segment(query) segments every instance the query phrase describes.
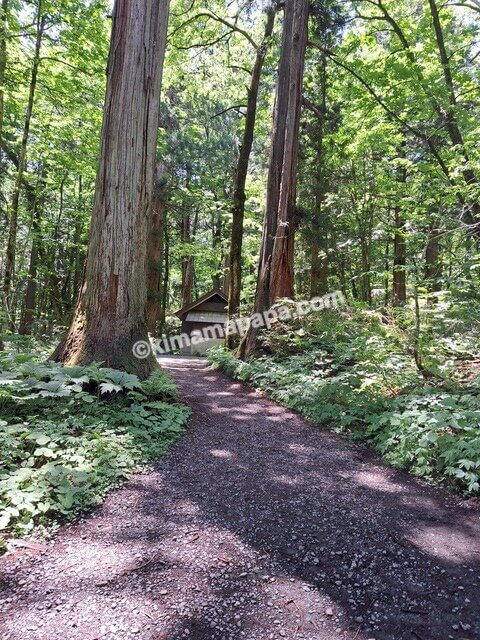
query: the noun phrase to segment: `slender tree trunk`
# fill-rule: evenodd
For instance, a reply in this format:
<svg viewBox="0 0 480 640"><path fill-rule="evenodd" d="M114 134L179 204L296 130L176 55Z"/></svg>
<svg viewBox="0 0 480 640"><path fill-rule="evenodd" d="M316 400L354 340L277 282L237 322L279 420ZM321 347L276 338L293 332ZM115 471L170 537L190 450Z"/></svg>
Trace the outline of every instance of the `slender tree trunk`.
<svg viewBox="0 0 480 640"><path fill-rule="evenodd" d="M41 47L45 24L45 17L42 13L42 2L39 0L36 18L36 37L29 92L20 151L16 178L12 197L6 253L4 283L3 287L4 301L7 311L10 315L10 323L14 326L14 319L12 315L12 288L15 269L16 247L20 195L26 164L28 142L36 89Z"/></svg>
<svg viewBox="0 0 480 640"><path fill-rule="evenodd" d="M453 78L450 65L450 57L447 52L444 37L437 5L435 0L429 0L429 3L438 50L443 72L445 84L447 88L449 99L449 106L445 113L446 125L452 144L458 147L462 152L465 162L465 167L462 172L465 181L468 186L473 192L478 183L478 180L474 170L471 167L471 163L457 119L456 114L457 101ZM471 196L466 199L471 202L471 209L467 213L467 221L470 225L470 232L480 243L480 203L478 199L478 195L473 194L473 199Z"/></svg>
<svg viewBox="0 0 480 640"><path fill-rule="evenodd" d="M183 253L181 266L182 270L181 295L182 299L182 306L190 304L192 300L193 278L193 257L191 254L190 246L192 234L191 225L191 218L190 211L185 211L182 216L181 225L181 238L183 246ZM185 169L186 173L185 187L188 190L190 183L190 177L191 167L187 162ZM189 206L187 201L187 207Z"/></svg>
<svg viewBox="0 0 480 640"><path fill-rule="evenodd" d="M166 311L168 303L169 268L169 260L170 256L168 226L166 223L164 226L164 254L163 277L161 296L161 305L158 326L159 335L162 335L165 329Z"/></svg>
<svg viewBox="0 0 480 640"><path fill-rule="evenodd" d="M36 306L37 288L37 275L41 246L41 230L40 226L41 218L41 212L43 205L43 193L39 196L35 193L35 199L30 202L32 214L31 225L32 241L27 282L23 304L23 308L18 332L22 335L28 335L32 333L34 319ZM39 187L43 191L45 187L46 174L45 168L42 169L39 181Z"/></svg>
<svg viewBox="0 0 480 640"><path fill-rule="evenodd" d="M190 253L190 249L188 249L189 253L184 255L182 259L182 306L189 305L192 301L193 275L193 265L192 263L193 259ZM187 213L182 216L182 242L184 246L184 250L186 251L186 246L191 242L191 220L190 213Z"/></svg>
<svg viewBox="0 0 480 640"><path fill-rule="evenodd" d="M427 243L425 249L425 274L426 286L429 293L428 302L431 303L436 301L436 296L430 295L439 290L441 275L442 277L442 263L440 255L439 234L435 224L433 223L429 225Z"/></svg>
<svg viewBox="0 0 480 640"><path fill-rule="evenodd" d="M310 297L327 294L328 258L325 250L321 256L322 246L322 240L326 237L323 211L326 189L324 161L324 135L326 108L326 57L323 53L320 73L321 93L321 104L320 109L314 109L318 119L318 128L315 129L316 160L314 205L312 227L310 283Z"/></svg>
<svg viewBox="0 0 480 640"><path fill-rule="evenodd" d="M72 288L72 293L70 307L73 308L78 298L81 286L83 270L85 259L84 251L81 243L83 227L82 216L84 204L83 195L83 179L82 175L78 175L77 219L75 225L73 244L73 265Z"/></svg>
<svg viewBox="0 0 480 640"><path fill-rule="evenodd" d="M152 206L152 210L147 251L147 322L148 331L152 334L155 333L157 323L160 317L161 301L161 289L163 257L163 248L165 213L165 201L167 184L163 175L163 166L157 163Z"/></svg>
<svg viewBox="0 0 480 640"><path fill-rule="evenodd" d="M0 203L4 201L3 192L4 171L3 134L4 110L4 87L7 58L6 38L7 32L7 20L8 0L2 0L1 4L0 25ZM0 309L0 351L4 349L2 337L4 326L3 310ZM0 210L3 212L3 205L0 204Z"/></svg>
<svg viewBox="0 0 480 640"><path fill-rule="evenodd" d="M148 342L146 319L146 251L151 208L159 114L160 92L169 5L168 0L117 0L114 11L107 75L107 86L103 122L101 150L85 273L85 280L68 336L54 354L57 359L70 363L86 364L95 361L103 361L108 366L127 370L144 377L157 365L152 353L144 358L135 357L131 351L137 341Z"/></svg>
<svg viewBox="0 0 480 640"><path fill-rule="evenodd" d="M392 304L395 306L401 306L405 305L407 301L406 288L406 251L405 222L402 209L402 202L404 195L404 186L407 180L407 171L405 165L400 165L396 173L396 181L399 187L397 194L397 203L394 209L394 228L393 251L393 269L392 292ZM402 141L399 151L399 159L402 160L406 157L405 141Z"/></svg>
<svg viewBox="0 0 480 640"><path fill-rule="evenodd" d="M224 274L223 270L224 262L224 256L221 247L222 242L223 226L222 216L213 214L212 223L212 244L213 254L215 255L217 248L220 246L221 255L212 276L212 285L214 289L220 289L224 280Z"/></svg>
<svg viewBox="0 0 480 640"><path fill-rule="evenodd" d="M372 300L371 281L371 277L370 273L371 269L371 261L370 250L371 246L370 239L368 238L362 233L360 240L361 254L361 267L362 271L360 277L360 290L361 300L371 306Z"/></svg>
<svg viewBox="0 0 480 640"><path fill-rule="evenodd" d="M248 97L244 131L238 157L233 190L232 222L229 263L228 312L229 318L239 313L241 290L241 265L244 215L246 195L245 188L249 162L254 136L259 86L263 66L274 24L275 11L272 7L267 14L263 40L257 51L248 91ZM233 336L227 336L227 345L233 347Z"/></svg>
<svg viewBox="0 0 480 640"><path fill-rule="evenodd" d="M60 183L59 196L59 204L58 213L52 237L52 249L46 258L48 278L46 287L50 297L49 306L51 311L50 316L57 322L61 324L64 322L64 311L63 298L61 289L60 274L56 267L60 260L61 243L59 241L60 227L64 212L64 189L67 176L65 173Z"/></svg>
<svg viewBox="0 0 480 640"><path fill-rule="evenodd" d="M402 46L422 89L428 98L440 121L444 123L452 145L456 147L463 156L463 163L462 176L470 192L466 197L459 191L457 198L464 208L464 220L469 226L469 234L475 238L476 242L480 244L480 203L475 190L478 180L476 173L472 168L468 152L456 116L456 98L449 56L446 50L441 23L437 6L435 0L429 0L430 11L445 83L449 104L446 108L437 100L424 76L421 67L417 62L416 54L406 37L400 25L388 11L384 3L379 3L378 7L386 20L398 37ZM435 157L452 184L456 181L450 177L450 173L436 151ZM428 146L432 152L434 148L431 142Z"/></svg>
<svg viewBox="0 0 480 640"><path fill-rule="evenodd" d="M389 264L390 257L389 252L390 254L390 244L387 236L385 247L384 268L384 303L386 307L389 303L390 297L389 280L389 276L390 262Z"/></svg>
<svg viewBox="0 0 480 640"><path fill-rule="evenodd" d="M275 100L267 185L266 203L254 311L262 312L268 309L276 298L286 296L293 297L293 229L288 229L293 217L296 191L296 175L298 148L298 137L305 49L307 40L309 0L293 0L285 3L282 40ZM255 348L257 331L250 328L240 346L239 355L247 358Z"/></svg>
<svg viewBox="0 0 480 640"><path fill-rule="evenodd" d="M7 34L7 20L8 0L2 0L0 11L0 169L3 169L3 148L2 150L3 136L4 108L4 87L7 58L6 38Z"/></svg>
<svg viewBox="0 0 480 640"><path fill-rule="evenodd" d="M401 208L397 206L394 209L394 228L393 251L393 270L392 293L392 302L394 306L402 306L406 304L406 273L405 269L406 263L406 251L405 228L405 222L402 216Z"/></svg>

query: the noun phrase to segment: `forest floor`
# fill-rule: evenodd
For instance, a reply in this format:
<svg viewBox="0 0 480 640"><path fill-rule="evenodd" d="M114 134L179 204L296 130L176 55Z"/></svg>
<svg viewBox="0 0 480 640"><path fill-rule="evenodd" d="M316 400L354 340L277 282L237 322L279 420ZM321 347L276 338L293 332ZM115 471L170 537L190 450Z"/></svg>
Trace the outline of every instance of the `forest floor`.
<svg viewBox="0 0 480 640"><path fill-rule="evenodd" d="M111 639L202 640L314 640L436 640L480 638L480 509L476 501L464 501L382 464L369 448L318 428L245 386L207 368L205 360L167 357L161 361L178 382L183 400L193 408L193 416L183 437L157 465L153 472L134 476L124 487L111 493L103 505L74 524L62 527L54 539L33 549L23 548L0 559L2 578L0 589L0 640L78 640Z"/></svg>

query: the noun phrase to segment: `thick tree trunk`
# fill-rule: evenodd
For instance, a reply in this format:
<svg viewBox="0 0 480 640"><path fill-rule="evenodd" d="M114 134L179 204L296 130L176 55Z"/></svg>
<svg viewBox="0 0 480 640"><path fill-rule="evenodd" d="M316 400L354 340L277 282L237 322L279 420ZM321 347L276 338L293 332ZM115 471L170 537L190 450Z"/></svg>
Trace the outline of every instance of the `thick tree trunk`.
<svg viewBox="0 0 480 640"><path fill-rule="evenodd" d="M165 202L167 183L163 175L163 166L157 164L152 205L152 209L147 250L147 326L148 330L151 334L155 334L157 323L160 317L161 301L161 291L163 256L163 249L165 214Z"/></svg>
<svg viewBox="0 0 480 640"><path fill-rule="evenodd" d="M303 77L305 53L308 35L308 26L309 4L308 0L293 0L292 5L292 15L293 27L288 49L290 61L288 73L288 105L284 127L284 154L282 160L281 179L278 206L277 229L273 246L270 302L273 303L278 298L294 298L294 237L296 224L295 215L296 187L300 118L302 99ZM287 6L285 10L287 20Z"/></svg>
<svg viewBox="0 0 480 640"><path fill-rule="evenodd" d="M266 203L254 311L262 312L268 309L277 297L293 297L293 230L288 227L293 219L296 190L296 176L298 149L298 137L303 75L304 60L308 31L308 19L309 5L308 0L293 0L285 4L281 50L276 91L267 184ZM256 338L256 331L250 328L240 346L239 355L247 358L255 348Z"/></svg>
<svg viewBox="0 0 480 640"><path fill-rule="evenodd" d="M34 103L40 59L40 53L45 25L45 17L42 13L42 2L39 0L36 18L36 37L30 84L21 145L18 160L17 173L12 197L6 253L3 290L5 307L10 317L10 323L14 328L14 319L12 315L12 288L15 268L18 215L20 196L26 165L27 151L31 121Z"/></svg>
<svg viewBox="0 0 480 640"><path fill-rule="evenodd" d="M107 86L103 121L100 165L98 171L84 282L68 336L55 353L56 358L71 364L84 364L101 360L108 366L127 370L145 377L157 364L152 354L143 359L133 356L132 347L138 341L148 342L146 319L146 253L153 187L161 82L168 15L168 0L117 0L114 11L107 77Z"/></svg>
<svg viewBox="0 0 480 640"><path fill-rule="evenodd" d="M274 24L275 11L272 7L267 13L263 40L257 51L248 91L248 97L244 131L238 157L234 183L233 196L232 219L231 237L229 263L228 296L228 314L230 318L239 313L241 290L241 265L244 215L246 195L245 188L249 162L254 136L257 107L257 103L261 74ZM227 340L231 348L233 345L233 336L228 336Z"/></svg>

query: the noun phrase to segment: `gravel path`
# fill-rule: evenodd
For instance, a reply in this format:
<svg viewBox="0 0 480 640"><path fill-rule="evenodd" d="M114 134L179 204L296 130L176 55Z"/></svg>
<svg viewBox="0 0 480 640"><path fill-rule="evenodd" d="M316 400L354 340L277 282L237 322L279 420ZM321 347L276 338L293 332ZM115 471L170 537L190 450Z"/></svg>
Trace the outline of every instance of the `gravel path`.
<svg viewBox="0 0 480 640"><path fill-rule="evenodd" d="M152 473L136 476L121 489L110 494L104 505L76 524L64 527L44 549L20 550L0 560L2 572L0 595L0 640L92 640L96 639L201 640L361 640L376 639L415 640L480 639L480 524L478 504L461 502L381 464L365 447L350 443L326 430L309 426L305 421L248 388L206 368L202 360L170 357L161 361L179 382L184 400L195 410L186 434Z"/></svg>

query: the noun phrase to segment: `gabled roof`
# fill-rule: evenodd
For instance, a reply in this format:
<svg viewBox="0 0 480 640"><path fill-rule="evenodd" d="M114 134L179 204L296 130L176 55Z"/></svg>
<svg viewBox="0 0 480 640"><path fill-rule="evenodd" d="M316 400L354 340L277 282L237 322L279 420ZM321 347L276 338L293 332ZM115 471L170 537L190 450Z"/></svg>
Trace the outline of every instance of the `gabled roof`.
<svg viewBox="0 0 480 640"><path fill-rule="evenodd" d="M196 300L178 310L175 315L180 318L186 313L191 310L215 296L220 296L227 304L228 300L227 296L222 289L213 289Z"/></svg>

